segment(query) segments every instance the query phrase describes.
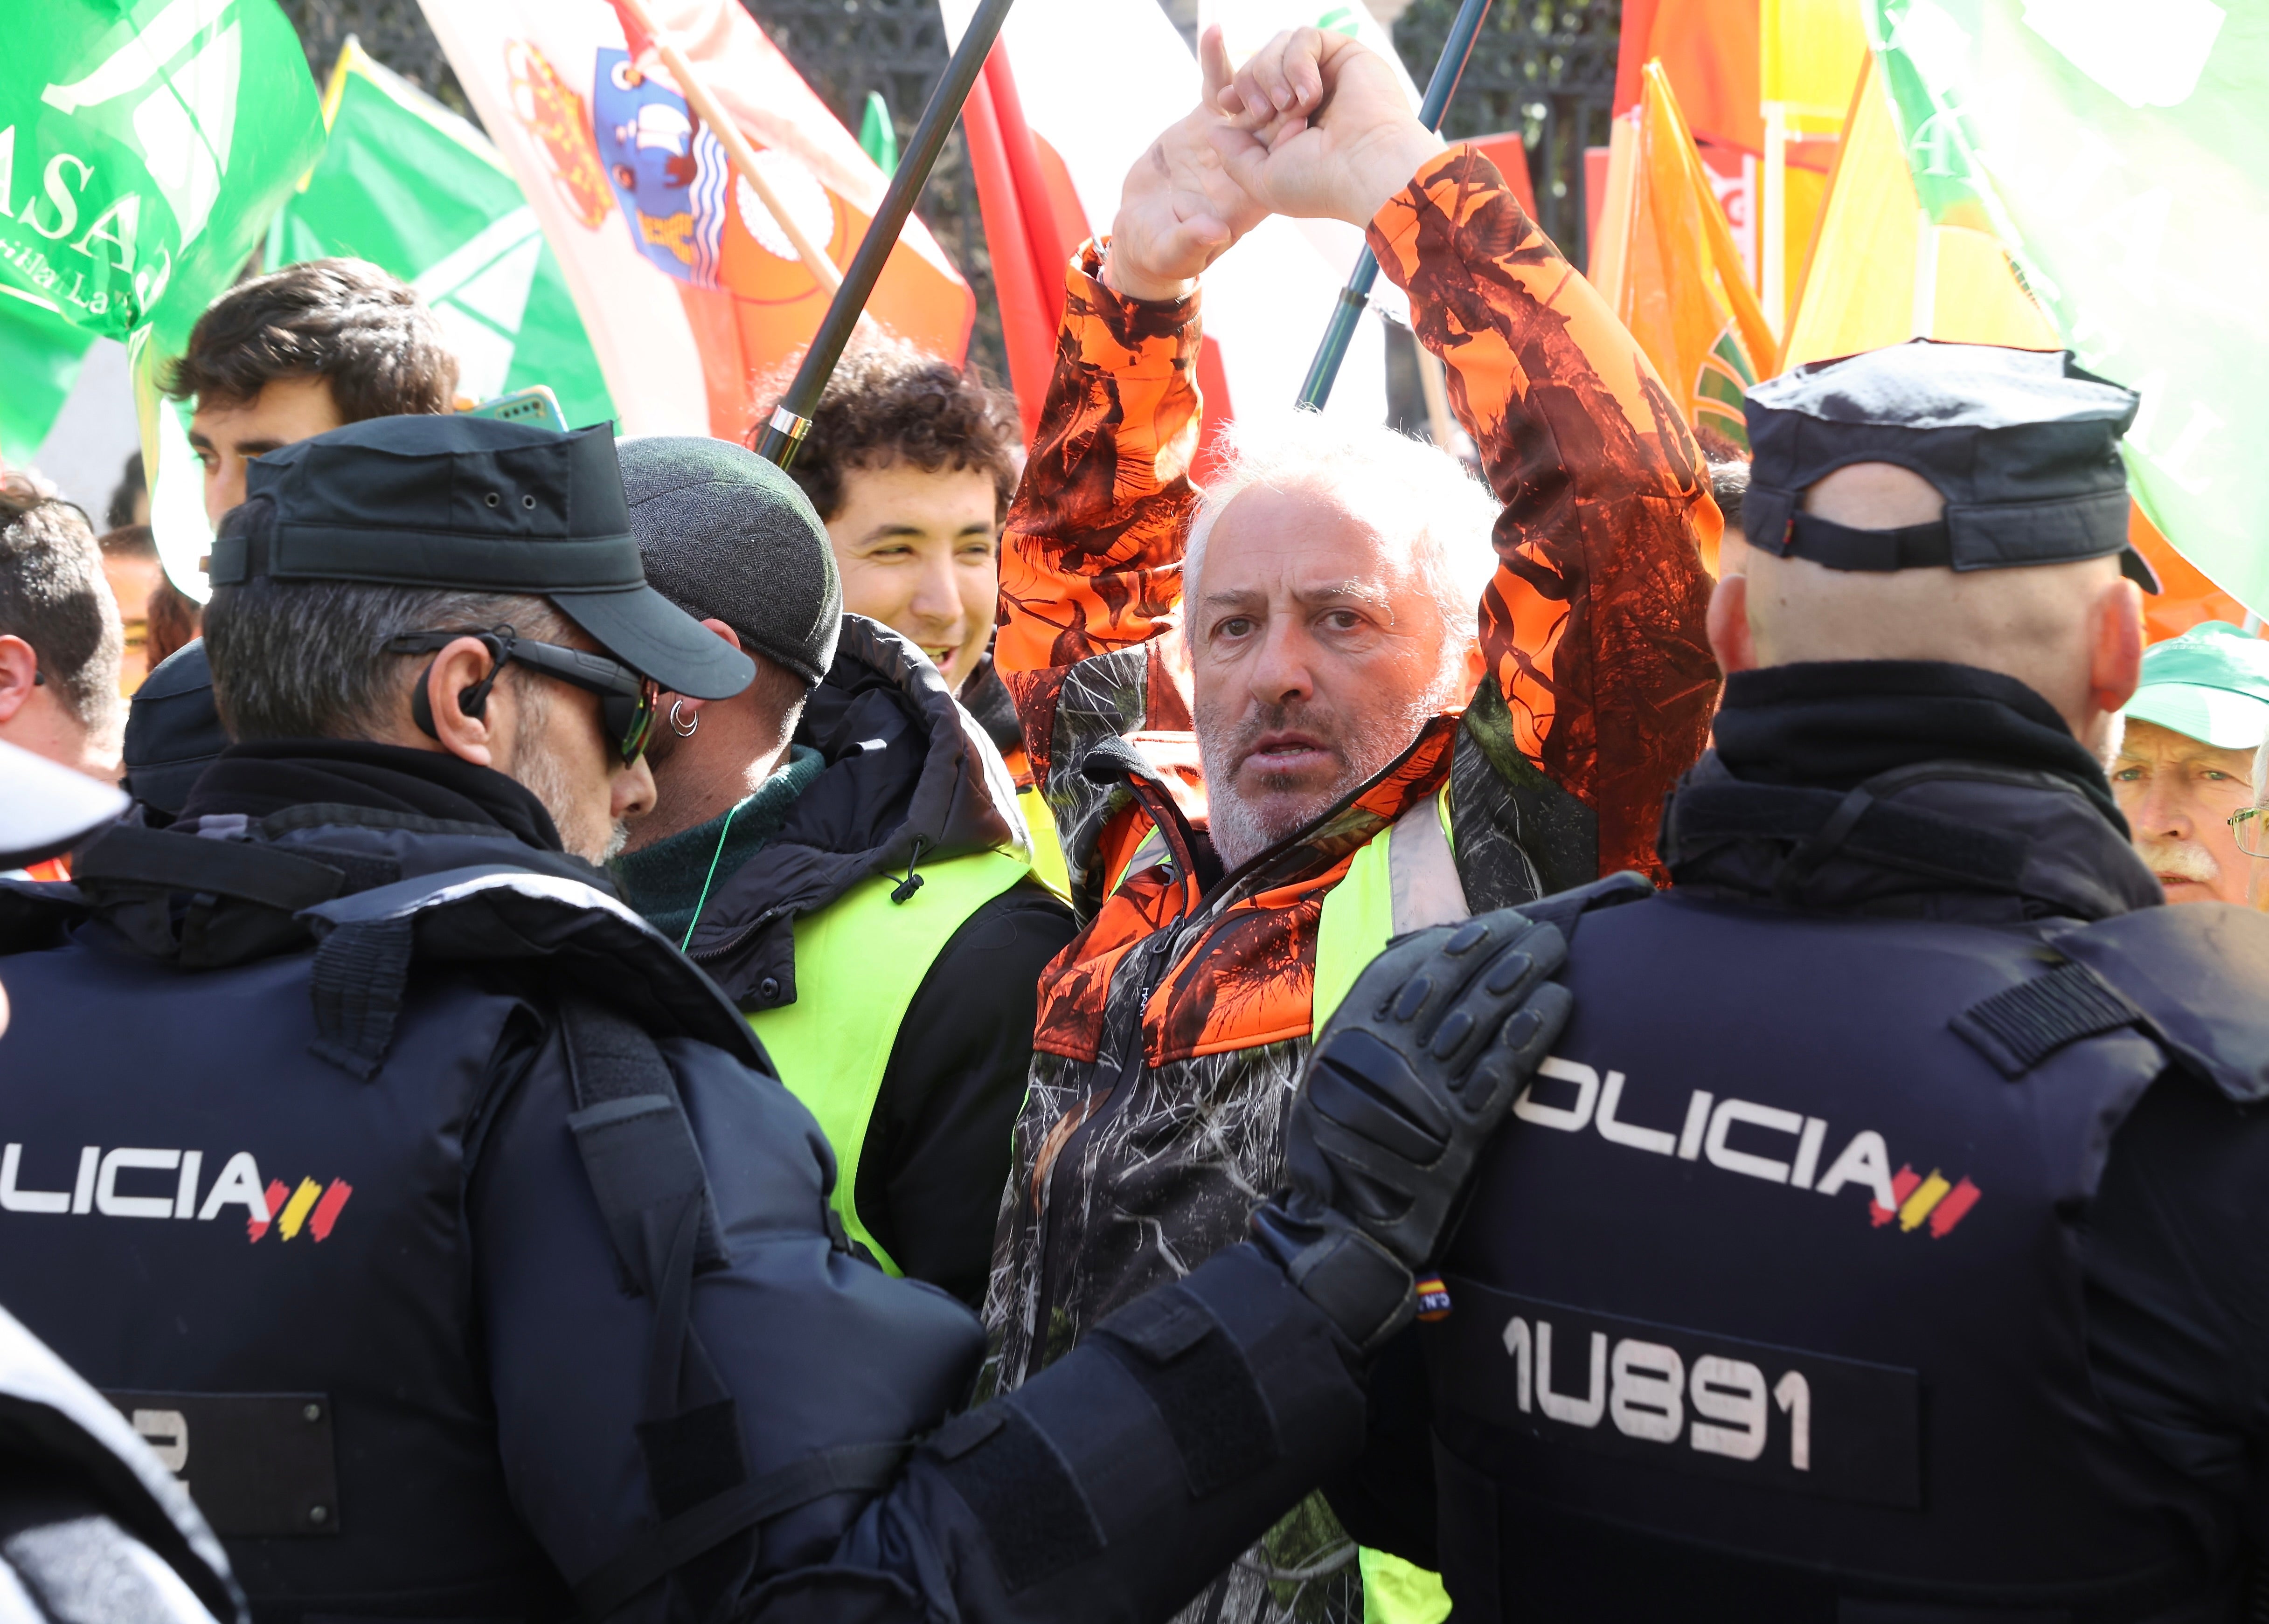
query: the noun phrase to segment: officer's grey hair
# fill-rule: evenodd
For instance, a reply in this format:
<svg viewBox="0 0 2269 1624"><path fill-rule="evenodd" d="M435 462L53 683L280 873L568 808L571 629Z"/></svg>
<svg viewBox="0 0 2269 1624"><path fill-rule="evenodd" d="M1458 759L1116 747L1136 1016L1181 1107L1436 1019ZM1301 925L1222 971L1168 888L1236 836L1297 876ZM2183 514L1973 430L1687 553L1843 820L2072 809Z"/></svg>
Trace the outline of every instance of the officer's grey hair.
<svg viewBox="0 0 2269 1624"><path fill-rule="evenodd" d="M1408 549L1426 594L1438 605L1445 619L1445 671L1453 670L1478 633L1480 601L1498 562L1490 540L1499 509L1494 495L1447 452L1380 425L1349 424L1302 412L1259 425L1231 424L1224 433L1219 469L1206 484L1188 546L1183 577L1185 606L1196 604L1211 531L1228 506L1247 490L1306 491L1336 496L1350 513L1375 528L1389 543Z"/></svg>
<svg viewBox="0 0 2269 1624"><path fill-rule="evenodd" d="M2269 737L2265 737L2263 743L2256 749L2251 773L2252 803L2258 807L2269 802Z"/></svg>
<svg viewBox="0 0 2269 1624"><path fill-rule="evenodd" d="M230 734L239 741L297 738L370 738L393 728L410 683L433 655L387 653L389 640L416 631L512 626L521 636L551 643L568 639L571 624L546 600L526 596L326 581L284 583L260 577L242 585L217 588L205 613L204 631L218 712ZM506 681L521 681L521 673L508 668Z"/></svg>

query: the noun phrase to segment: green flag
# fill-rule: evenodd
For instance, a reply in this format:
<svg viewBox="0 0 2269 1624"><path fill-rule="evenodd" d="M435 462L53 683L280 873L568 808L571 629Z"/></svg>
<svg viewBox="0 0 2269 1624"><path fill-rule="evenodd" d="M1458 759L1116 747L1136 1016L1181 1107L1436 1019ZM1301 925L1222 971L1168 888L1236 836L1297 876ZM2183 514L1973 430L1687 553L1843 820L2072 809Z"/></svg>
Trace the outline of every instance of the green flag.
<svg viewBox="0 0 2269 1624"><path fill-rule="evenodd" d="M11 325L11 347L40 357L36 395L59 403L69 381L59 326L127 341L134 373L159 544L175 582L203 595L198 561L209 545L197 469L188 457L179 414L160 400L161 376L210 299L232 282L258 242L277 204L318 153L322 135L315 90L294 32L272 0L44 0L10 7L6 55L0 58L0 288L13 297L0 303L53 318L44 328Z"/></svg>
<svg viewBox="0 0 2269 1624"><path fill-rule="evenodd" d="M884 100L879 92L870 91L866 99L859 136L860 145L872 161L886 174L895 173L898 160L898 150L894 124Z"/></svg>
<svg viewBox="0 0 2269 1624"><path fill-rule="evenodd" d="M2269 609L2269 516L2252 464L2269 440L2269 398L2258 383L2269 363L2269 307L2259 294L2269 258L2269 6L2185 0L2125 7L2038 0L1866 0L1868 20L1924 210L1936 221L1993 231L2083 366L2140 391L2142 409L2125 444L2130 480L2144 509L2180 551L2225 590L2257 610Z"/></svg>
<svg viewBox="0 0 2269 1624"><path fill-rule="evenodd" d="M0 461L16 466L33 461L53 426L78 377L94 336L73 326L47 306L26 302L19 297L0 299L0 376L8 381L0 390ZM13 287L0 287L0 292L15 294Z"/></svg>
<svg viewBox="0 0 2269 1624"><path fill-rule="evenodd" d="M271 266L336 255L365 258L410 283L432 310L460 363L459 392L477 401L539 382L552 388L571 425L605 421L617 415L559 266L520 186L491 144L478 130L377 62L350 38L330 78L322 105L330 136L321 159L276 219L266 257Z"/></svg>

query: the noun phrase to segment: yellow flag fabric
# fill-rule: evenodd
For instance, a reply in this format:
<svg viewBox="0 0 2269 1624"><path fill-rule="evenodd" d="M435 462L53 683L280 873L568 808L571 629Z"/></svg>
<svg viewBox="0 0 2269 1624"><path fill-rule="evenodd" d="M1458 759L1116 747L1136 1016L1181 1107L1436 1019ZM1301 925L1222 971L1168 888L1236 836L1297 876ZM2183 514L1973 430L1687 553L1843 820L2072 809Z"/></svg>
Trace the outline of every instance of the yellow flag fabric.
<svg viewBox="0 0 2269 1624"><path fill-rule="evenodd" d="M1593 260L1593 280L1622 321L1637 339L1689 424L1747 450L1741 398L1747 387L1777 369L1776 344L1660 63L1647 63L1640 102L1613 130L1607 196Z"/></svg>
<svg viewBox="0 0 2269 1624"><path fill-rule="evenodd" d="M1924 214L1891 114L1880 67L1871 63L1850 116L1811 259L1784 348L1784 365L1835 358L1920 336L2040 349L2061 348L2058 332L2017 278L1997 239L1984 231L1931 224Z"/></svg>
<svg viewBox="0 0 2269 1624"><path fill-rule="evenodd" d="M1834 136L1842 129L1855 84L1868 56L1868 41L1858 0L1760 0L1760 93L1763 103L1779 106L1790 137Z"/></svg>

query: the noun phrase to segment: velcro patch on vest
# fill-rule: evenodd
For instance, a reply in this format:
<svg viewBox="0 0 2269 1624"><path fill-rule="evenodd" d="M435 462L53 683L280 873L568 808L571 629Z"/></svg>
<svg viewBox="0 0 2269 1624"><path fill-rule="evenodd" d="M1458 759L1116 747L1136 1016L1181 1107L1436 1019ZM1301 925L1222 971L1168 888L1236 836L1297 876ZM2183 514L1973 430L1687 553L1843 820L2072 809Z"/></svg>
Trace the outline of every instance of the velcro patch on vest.
<svg viewBox="0 0 2269 1624"><path fill-rule="evenodd" d="M1098 1342L1127 1369L1156 1406L1178 1452L1192 1494L1201 1498L1243 1480L1277 1459L1282 1452L1273 1414L1243 1352L1202 1303L1181 1287L1167 1287L1148 1293L1098 1325Z"/></svg>
<svg viewBox="0 0 2269 1624"><path fill-rule="evenodd" d="M942 1475L975 1515L986 1532L1003 1585L1011 1594L1102 1553L1105 1539L1086 1496L1067 1463L1042 1432L1011 1400L999 1400L942 1429L936 1452L943 1457Z"/></svg>
<svg viewBox="0 0 2269 1624"><path fill-rule="evenodd" d="M102 1396L118 1409L165 1465L181 1480L215 1532L225 1539L251 1539L336 1535L341 1532L331 1402L327 1394L205 1394L107 1390Z"/></svg>
<svg viewBox="0 0 2269 1624"><path fill-rule="evenodd" d="M2145 1016L2125 997L2083 963L2067 963L2046 974L1995 993L1951 1019L1950 1028L2011 1080L2020 1078L2053 1052L2073 1042L2145 1022Z"/></svg>
<svg viewBox="0 0 2269 1624"><path fill-rule="evenodd" d="M1907 1508L1920 1504L1919 1379L1915 1371L1622 1318L1517 1296L1453 1278L1459 1312L1425 1332L1436 1391L1459 1410L1502 1430L1678 1470L1823 1497Z"/></svg>

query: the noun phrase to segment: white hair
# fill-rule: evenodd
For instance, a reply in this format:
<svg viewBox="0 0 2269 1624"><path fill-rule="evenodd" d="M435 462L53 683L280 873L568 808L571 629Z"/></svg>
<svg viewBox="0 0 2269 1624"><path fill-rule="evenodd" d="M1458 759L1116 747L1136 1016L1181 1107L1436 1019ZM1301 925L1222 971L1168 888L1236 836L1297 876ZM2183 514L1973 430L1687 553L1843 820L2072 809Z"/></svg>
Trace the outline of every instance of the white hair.
<svg viewBox="0 0 2269 1624"><path fill-rule="evenodd" d="M1348 424L1302 410L1285 418L1230 424L1223 433L1219 467L1205 485L1187 548L1183 579L1185 605L1195 602L1211 530L1234 498L1251 488L1315 491L1337 497L1349 513L1375 528L1392 544L1407 546L1427 594L1439 606L1445 623L1445 666L1452 668L1478 635L1480 601L1498 562L1490 540L1500 506L1488 488L1470 476L1454 457L1430 444L1379 425Z"/></svg>

